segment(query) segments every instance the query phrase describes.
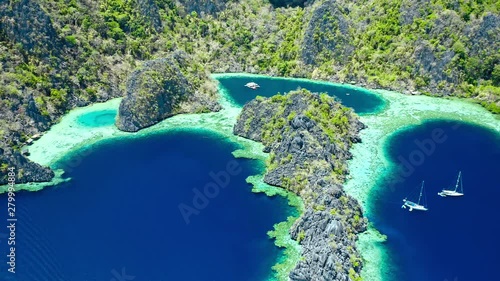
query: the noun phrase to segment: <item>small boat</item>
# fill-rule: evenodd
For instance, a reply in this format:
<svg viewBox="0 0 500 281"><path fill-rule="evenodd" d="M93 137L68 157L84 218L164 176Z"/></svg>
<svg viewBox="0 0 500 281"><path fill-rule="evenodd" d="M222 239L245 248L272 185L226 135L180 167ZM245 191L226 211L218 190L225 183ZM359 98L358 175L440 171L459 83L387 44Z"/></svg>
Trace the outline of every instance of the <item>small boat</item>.
<svg viewBox="0 0 500 281"><path fill-rule="evenodd" d="M246 84L245 83L245 87L247 87L254 90L260 87L257 83L253 82L250 82Z"/></svg>
<svg viewBox="0 0 500 281"><path fill-rule="evenodd" d="M42 135L39 133L36 134L31 137L33 140L37 140L41 138Z"/></svg>
<svg viewBox="0 0 500 281"><path fill-rule="evenodd" d="M461 170L458 175L456 183L455 188L454 190L450 190L444 189L440 192L438 194L439 196L446 197L448 196L453 197L457 197L462 196L464 195L463 190L463 186L461 176ZM459 187L459 182L460 184L460 190Z"/></svg>
<svg viewBox="0 0 500 281"><path fill-rule="evenodd" d="M409 210L410 211L417 210L422 211L426 211L428 210L424 203L422 205L421 202L422 196L424 193L424 181L423 181L421 186L420 193L418 200L418 202L416 203L407 199L408 198L403 199L404 205L403 203L402 208L406 209L408 206ZM425 200L425 195L424 198Z"/></svg>

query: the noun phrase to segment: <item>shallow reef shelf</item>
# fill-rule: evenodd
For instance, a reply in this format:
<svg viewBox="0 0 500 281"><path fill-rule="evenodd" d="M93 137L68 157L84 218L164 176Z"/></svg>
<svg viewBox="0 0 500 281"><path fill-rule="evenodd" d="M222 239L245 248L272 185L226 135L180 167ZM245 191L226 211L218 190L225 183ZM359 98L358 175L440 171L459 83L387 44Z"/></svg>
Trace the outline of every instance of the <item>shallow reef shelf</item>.
<svg viewBox="0 0 500 281"><path fill-rule="evenodd" d="M350 177L345 186L347 192L360 201L366 214L370 215L372 202L370 194L378 180L391 170L391 164L384 152L384 145L390 136L409 126L417 125L429 119L444 119L461 121L483 126L500 133L500 120L477 104L455 99L446 99L423 96L410 96L388 91L376 90L375 93L385 101L384 107L375 114L366 114L359 118L369 127L360 132L362 143L355 144L352 150L353 159L349 161ZM104 122L99 126L87 126L78 121L84 114L96 114L114 111L118 109L121 97L110 101L72 110L30 147L30 159L45 166L57 167L57 162L66 157L78 159L82 152L92 150L93 146L102 141L108 141L118 138L140 138L176 130L201 130L215 133L219 136L239 144L241 148L234 151L233 156L262 160L267 159L267 154L263 152L262 144L233 135L232 131L241 107L237 106L226 91L220 87L220 102L223 107L222 111L202 114L184 114L169 118L153 126L134 133L121 132L112 124ZM300 198L282 189L263 184L262 175L248 177L247 182L252 183L254 192L263 192L270 196L279 195L288 197L290 205L296 207L298 214L292 216L286 221L278 224L267 234L276 239L275 244L280 247L285 247L285 254L275 267L276 276L271 276L269 280L288 280L288 274L300 258L300 245L290 238L288 231L292 223L302 211L303 204ZM358 247L365 261L362 273L363 280L378 281L389 275L390 260L383 245L385 237L370 226L368 231L359 235ZM67 179L61 178L63 170L57 170L55 179L49 183L18 184L15 188L35 191L50 185L55 185ZM211 77L264 77L266 76L237 73L235 74L216 74ZM343 87L361 88L353 86L336 84ZM328 82L314 81L303 79L309 82L324 83Z"/></svg>
<svg viewBox="0 0 500 281"><path fill-rule="evenodd" d="M374 91L389 103L383 111L375 115L360 116L362 122L368 127L360 132L362 142L354 145L352 151L353 159L349 161L350 177L345 186L345 191L360 201L364 209L365 214L369 217L372 211L372 205L377 200L370 195L379 180L392 170L393 166L385 152L384 146L391 136L410 126L418 125L428 120L441 119L460 121L488 128L500 134L500 117L490 113L480 106L471 102L455 99L447 99L424 96L411 96L384 90ZM383 244L386 238L370 226L368 231L359 236L358 247L365 261L361 277L365 280L375 281L384 280L390 275L390 259Z"/></svg>
<svg viewBox="0 0 500 281"><path fill-rule="evenodd" d="M101 122L95 126L89 126L88 122L82 122L82 117L105 115L118 110L121 98L117 98L103 103L94 104L86 107L74 109L67 114L38 140L29 147L30 153L29 159L42 165L56 169L60 160L70 158L74 163L73 167L65 168L74 168L79 164L79 159L91 151L93 146L105 141L113 141L120 138L141 138L180 130L201 131L215 134L219 137L239 144L240 148L233 152L234 157L255 159L263 161L268 158L268 154L263 152L263 144L233 135L233 127L242 108L232 103L228 93L220 89L220 102L223 108L221 111L201 114L184 114L171 117L157 124L134 133L123 132L117 129L115 125L108 122ZM288 275L300 258L300 245L291 238L288 231L291 225L301 214L303 207L301 199L297 196L280 188L270 186L263 183L263 175L250 176L247 182L253 185L253 192L262 192L270 196L280 195L286 197L290 206L297 208L297 213L290 216L287 221L276 224L268 234L274 240L277 247L285 248L284 254L273 268L276 273L267 280L287 280ZM69 179L62 178L63 170L57 169L55 178L51 182L43 183L16 184L16 190L38 191L48 186L53 186ZM0 193L5 191L0 189Z"/></svg>

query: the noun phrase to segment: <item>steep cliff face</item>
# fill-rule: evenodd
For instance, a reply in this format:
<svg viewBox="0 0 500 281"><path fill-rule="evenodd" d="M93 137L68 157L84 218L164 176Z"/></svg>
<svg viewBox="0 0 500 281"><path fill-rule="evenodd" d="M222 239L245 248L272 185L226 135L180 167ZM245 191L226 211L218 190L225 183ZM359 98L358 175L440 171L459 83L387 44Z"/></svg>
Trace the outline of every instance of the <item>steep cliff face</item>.
<svg viewBox="0 0 500 281"><path fill-rule="evenodd" d="M298 220L291 230L292 237L300 242L303 250L302 259L290 275L290 280L344 280L353 279L360 273L361 261L355 247L356 233L365 230L366 225L359 203L343 191L342 184L348 171L346 162L351 156L349 149L353 142L359 142L358 131L365 127L352 111L342 106L329 96L313 94L304 89L283 96L278 95L268 99L258 98L245 105L234 128L234 134L264 143L270 155L264 181L269 184L285 188L301 196L305 203L306 211Z"/></svg>
<svg viewBox="0 0 500 281"><path fill-rule="evenodd" d="M340 5L334 0L328 0L312 6L311 11L312 15L310 21L308 22L301 48L301 58L307 64L321 65L323 63L333 61L337 63L346 63L348 58L354 50L354 47L351 45L352 39L349 33L349 29L352 25L344 14L348 14L348 8Z"/></svg>
<svg viewBox="0 0 500 281"><path fill-rule="evenodd" d="M124 131L134 132L146 127L153 125L175 114L186 113L217 111L220 107L216 100L216 89L213 84L211 86L208 77L204 77L203 80L196 80L186 69L192 63L185 55L177 53L167 58L159 59L146 62L141 68L133 72L128 79L126 96L123 100L120 105L116 124L118 128Z"/></svg>
<svg viewBox="0 0 500 281"><path fill-rule="evenodd" d="M50 17L41 7L36 1L28 0L22 0L18 1L0 1L0 29L8 39L16 43L21 44L22 48L27 52L41 56L47 57L51 55L60 55L62 43L54 28Z"/></svg>
<svg viewBox="0 0 500 281"><path fill-rule="evenodd" d="M355 3L343 0L317 0L308 8L311 16L307 20L307 28L301 48L301 58L306 65L312 68L310 72L318 78L349 82L353 81L372 87L378 87L395 90L406 93L420 93L443 96L449 95L474 97L494 112L500 112L500 57L498 53L500 28L499 6L491 0L462 2L436 1L421 0L417 1L402 0L360 1Z"/></svg>
<svg viewBox="0 0 500 281"><path fill-rule="evenodd" d="M463 84L493 79L492 72L495 66L499 64L500 58L496 50L500 49L500 17L489 13L480 18L466 21L455 10L444 10L437 13L437 17L427 28L427 40L422 37L415 42L412 60L415 66L414 74L421 89L430 92L438 92L448 95L457 92Z"/></svg>
<svg viewBox="0 0 500 281"><path fill-rule="evenodd" d="M491 56L495 55L495 51L500 49L500 14L487 13L486 15L474 21L475 24L467 27L464 32L470 40L470 54L475 55L481 54L485 59Z"/></svg>
<svg viewBox="0 0 500 281"><path fill-rule="evenodd" d="M417 77L422 77L425 82L427 88L432 89L438 89L438 84L442 91L449 93L453 90L447 85L459 83L459 71L453 68L454 59L456 55L456 51L453 47L455 40L448 36L440 36L441 34L449 32L450 27L455 32L462 33L465 25L454 11L444 11L434 22L428 31L430 37L440 37L440 44L447 47L446 49L437 50L428 40L418 40L415 45L415 49L413 55L413 59L415 62L415 73Z"/></svg>

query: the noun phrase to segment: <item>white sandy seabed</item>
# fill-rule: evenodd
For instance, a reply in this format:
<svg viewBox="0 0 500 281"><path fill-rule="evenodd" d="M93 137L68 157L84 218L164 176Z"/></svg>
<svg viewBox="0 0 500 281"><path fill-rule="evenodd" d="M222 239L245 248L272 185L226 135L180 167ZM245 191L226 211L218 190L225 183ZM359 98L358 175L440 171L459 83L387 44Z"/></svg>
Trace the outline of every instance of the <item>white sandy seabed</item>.
<svg viewBox="0 0 500 281"><path fill-rule="evenodd" d="M197 130L214 133L228 140L240 144L242 148L233 152L233 156L263 160L267 159L267 154L262 153L262 144L232 135L232 130L241 108L235 105L227 93L220 89L222 110L214 113L177 115L136 133L128 133L120 131L113 125L98 127L87 127L78 122L79 117L90 112L117 110L122 98L118 98L106 102L72 110L30 147L30 159L42 165L54 167L57 162L68 156L76 167L83 156L82 151L88 151L100 142L121 138L137 138L179 130ZM425 96L409 96L387 91L374 91L386 101L385 109L375 115L363 115L360 119L369 127L361 131L362 143L355 144L352 150L353 158L348 165L352 175L345 186L347 192L360 201L366 213L370 212L370 203L367 199L377 179L390 169L391 165L384 153L383 145L390 135L409 126L420 124L426 120L435 119L451 119L481 125L500 133L500 120L478 105L463 101L434 98ZM363 280L378 281L388 274L386 263L390 260L382 244L386 238L370 226L368 231L359 236L358 247L365 261L362 274ZM276 239L275 245L285 248L285 256L275 267L279 280L286 280L288 274L300 257L300 245L289 237L288 230L294 219L274 225L275 230L268 234ZM253 192L264 192L270 196L278 194L288 198L290 204L302 212L303 206L301 200L296 196L282 189L263 184L262 175L254 175L246 180L254 186ZM66 181L61 176L64 171L57 169L55 179L49 183L17 184L16 189L34 191ZM238 76L253 77L247 74L213 74L214 78L226 76L231 77ZM5 186L0 186L0 193L5 191ZM350 85L340 85L345 87L356 88ZM273 276L269 280L276 280Z"/></svg>

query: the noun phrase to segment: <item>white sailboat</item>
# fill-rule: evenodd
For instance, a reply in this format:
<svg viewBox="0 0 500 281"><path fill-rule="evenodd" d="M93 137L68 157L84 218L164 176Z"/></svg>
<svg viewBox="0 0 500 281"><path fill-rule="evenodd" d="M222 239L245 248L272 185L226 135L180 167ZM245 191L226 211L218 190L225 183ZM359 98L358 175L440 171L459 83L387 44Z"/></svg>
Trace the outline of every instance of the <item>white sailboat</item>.
<svg viewBox="0 0 500 281"><path fill-rule="evenodd" d="M407 199L408 198L403 199L404 205L403 203L402 208L409 208L409 211L417 210L422 211L426 211L428 210L424 203L421 204L422 195L424 194L424 182L423 180L422 185L420 191L420 196L419 194L418 202L416 203ZM424 200L422 201L426 201L424 195Z"/></svg>
<svg viewBox="0 0 500 281"><path fill-rule="evenodd" d="M463 186L461 176L461 170L458 175L456 183L455 188L454 190L450 190L444 189L440 192L437 194L443 197L451 196L452 197L457 197L462 196L464 195L463 190ZM459 186L459 182L460 184L460 189Z"/></svg>

